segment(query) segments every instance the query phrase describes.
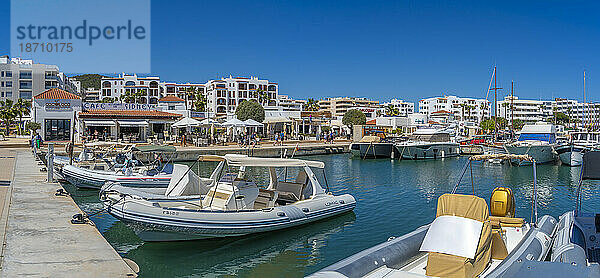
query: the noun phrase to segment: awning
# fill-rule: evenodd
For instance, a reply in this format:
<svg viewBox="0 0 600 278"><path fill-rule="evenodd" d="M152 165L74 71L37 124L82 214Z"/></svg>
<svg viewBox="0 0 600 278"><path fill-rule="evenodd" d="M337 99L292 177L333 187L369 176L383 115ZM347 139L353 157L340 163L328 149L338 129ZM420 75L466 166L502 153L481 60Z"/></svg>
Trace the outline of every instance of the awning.
<svg viewBox="0 0 600 278"><path fill-rule="evenodd" d="M85 120L84 123L87 126L114 126L117 124L113 121L111 120Z"/></svg>
<svg viewBox="0 0 600 278"><path fill-rule="evenodd" d="M288 118L284 117L266 117L263 121L264 124L279 123L290 123L293 121Z"/></svg>
<svg viewBox="0 0 600 278"><path fill-rule="evenodd" d="M149 123L145 120L118 120L117 123L122 127L148 127L149 125Z"/></svg>

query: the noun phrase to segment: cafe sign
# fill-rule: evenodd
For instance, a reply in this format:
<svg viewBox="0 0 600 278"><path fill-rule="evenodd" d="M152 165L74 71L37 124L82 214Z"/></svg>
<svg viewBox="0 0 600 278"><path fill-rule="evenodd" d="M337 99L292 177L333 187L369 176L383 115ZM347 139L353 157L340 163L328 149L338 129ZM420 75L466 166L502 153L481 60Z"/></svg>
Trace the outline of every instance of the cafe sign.
<svg viewBox="0 0 600 278"><path fill-rule="evenodd" d="M147 104L125 103L101 103L83 102L83 110L157 110L157 104Z"/></svg>
<svg viewBox="0 0 600 278"><path fill-rule="evenodd" d="M72 109L71 102L67 100L57 99L55 100L47 100L46 104L45 105L45 110L48 111L72 111Z"/></svg>

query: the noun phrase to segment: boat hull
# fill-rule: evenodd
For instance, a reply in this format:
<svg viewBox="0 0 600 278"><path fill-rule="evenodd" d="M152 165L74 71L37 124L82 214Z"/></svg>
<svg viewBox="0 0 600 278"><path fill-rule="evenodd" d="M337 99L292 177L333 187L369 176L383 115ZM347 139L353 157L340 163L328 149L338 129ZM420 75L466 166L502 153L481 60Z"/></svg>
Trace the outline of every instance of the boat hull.
<svg viewBox="0 0 600 278"><path fill-rule="evenodd" d="M221 237L241 236L253 233L267 232L305 224L329 217L352 211L356 204L355 198L348 194L338 196L328 195L316 197L312 199L301 201L292 205L283 206L260 210L230 211L218 211L181 209L153 206L151 202L133 202L125 200L112 205L107 205L107 211L112 215L130 226L143 241L175 241L192 240Z"/></svg>
<svg viewBox="0 0 600 278"><path fill-rule="evenodd" d="M460 145L456 143L431 143L409 144L401 144L394 146L400 154L401 159L417 160L426 159L436 159L459 156L460 152Z"/></svg>
<svg viewBox="0 0 600 278"><path fill-rule="evenodd" d="M505 145L506 152L510 154L521 155L527 154L531 156L536 162L536 164L550 163L555 162L557 158L552 145L541 145L525 146ZM519 165L531 165L531 163L518 160L512 160L511 163Z"/></svg>
<svg viewBox="0 0 600 278"><path fill-rule="evenodd" d="M393 158L391 157L397 158L398 156L397 150L394 147L394 143L352 143L350 148L353 155L363 158Z"/></svg>
<svg viewBox="0 0 600 278"><path fill-rule="evenodd" d="M584 147L573 145L562 146L557 148L556 151L561 161L564 165L573 166L581 166L583 161L583 154L588 150Z"/></svg>
<svg viewBox="0 0 600 278"><path fill-rule="evenodd" d="M67 181L79 187L84 188L99 189L107 182L113 182L118 183L124 186L133 187L167 187L171 179L171 175L161 174L153 176L137 175L132 175L128 176L104 171L95 171L81 168L69 165L65 165L62 169L61 174Z"/></svg>

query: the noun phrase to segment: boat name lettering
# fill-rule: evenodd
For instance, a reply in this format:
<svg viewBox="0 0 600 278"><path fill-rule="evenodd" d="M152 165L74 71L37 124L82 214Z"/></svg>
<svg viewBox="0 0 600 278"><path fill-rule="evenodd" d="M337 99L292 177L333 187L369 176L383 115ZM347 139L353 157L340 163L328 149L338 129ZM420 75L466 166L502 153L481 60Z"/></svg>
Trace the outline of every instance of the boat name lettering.
<svg viewBox="0 0 600 278"><path fill-rule="evenodd" d="M338 200L333 200L335 201L329 201L325 203L326 206L337 205L340 203Z"/></svg>
<svg viewBox="0 0 600 278"><path fill-rule="evenodd" d="M179 215L179 212L175 211L164 210L161 212L165 215Z"/></svg>

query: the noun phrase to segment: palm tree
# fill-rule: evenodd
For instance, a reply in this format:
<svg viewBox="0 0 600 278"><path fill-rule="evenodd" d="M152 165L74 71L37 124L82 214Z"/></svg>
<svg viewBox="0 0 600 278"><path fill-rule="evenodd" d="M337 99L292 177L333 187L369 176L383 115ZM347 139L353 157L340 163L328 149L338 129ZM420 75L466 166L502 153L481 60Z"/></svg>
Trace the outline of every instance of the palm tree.
<svg viewBox="0 0 600 278"><path fill-rule="evenodd" d="M304 110L307 111L317 111L320 109L320 105L319 105L318 101L312 98L309 98L305 104L304 106Z"/></svg>
<svg viewBox="0 0 600 278"><path fill-rule="evenodd" d="M261 89L258 89L256 92L257 96L258 94L259 103L264 106L269 103L271 99L270 98L270 94L267 92Z"/></svg>
<svg viewBox="0 0 600 278"><path fill-rule="evenodd" d="M186 99L185 97L186 103L186 109L188 105L188 100L191 100L190 108L192 108L193 110L194 104L194 99L196 92L195 88L191 86L186 88L186 95L185 93Z"/></svg>
<svg viewBox="0 0 600 278"><path fill-rule="evenodd" d="M386 111L386 113L385 111L386 116L397 116L399 114L399 110L392 105L391 104L385 107Z"/></svg>
<svg viewBox="0 0 600 278"><path fill-rule="evenodd" d="M0 101L0 119L2 119L5 124L6 128L6 135L7 137L10 133L10 125L17 115L17 114L13 105L13 101L9 99L5 100Z"/></svg>
<svg viewBox="0 0 600 278"><path fill-rule="evenodd" d="M19 116L19 122L18 129L19 135L22 135L22 117L25 115L30 115L31 101L21 98L20 97L14 105L15 114Z"/></svg>
<svg viewBox="0 0 600 278"><path fill-rule="evenodd" d="M121 101L127 103L135 103L137 98L135 94L131 91L127 90L121 96Z"/></svg>
<svg viewBox="0 0 600 278"><path fill-rule="evenodd" d="M207 101L206 97L199 88L198 88L194 97L195 101L196 99L195 106L196 111L203 111L205 110L207 105Z"/></svg>

